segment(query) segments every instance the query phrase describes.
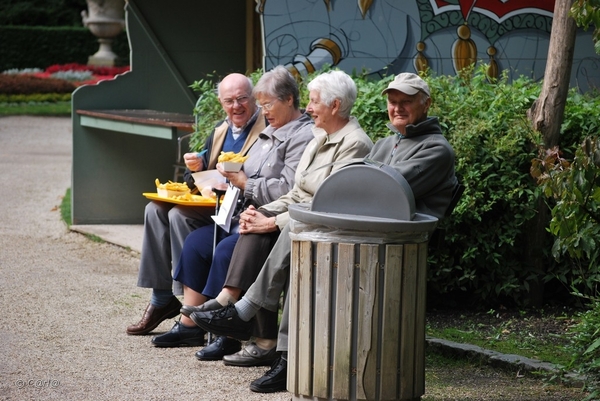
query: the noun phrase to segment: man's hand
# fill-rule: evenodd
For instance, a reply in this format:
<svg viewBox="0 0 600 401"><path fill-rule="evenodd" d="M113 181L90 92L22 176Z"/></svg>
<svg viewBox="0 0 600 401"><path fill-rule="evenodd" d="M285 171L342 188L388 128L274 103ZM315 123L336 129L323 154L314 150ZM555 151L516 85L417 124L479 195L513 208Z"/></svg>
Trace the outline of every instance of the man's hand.
<svg viewBox="0 0 600 401"><path fill-rule="evenodd" d="M186 166L190 171L195 172L202 171L204 166L203 165L203 160L202 158L197 156L197 153L185 153L183 156L184 161Z"/></svg>

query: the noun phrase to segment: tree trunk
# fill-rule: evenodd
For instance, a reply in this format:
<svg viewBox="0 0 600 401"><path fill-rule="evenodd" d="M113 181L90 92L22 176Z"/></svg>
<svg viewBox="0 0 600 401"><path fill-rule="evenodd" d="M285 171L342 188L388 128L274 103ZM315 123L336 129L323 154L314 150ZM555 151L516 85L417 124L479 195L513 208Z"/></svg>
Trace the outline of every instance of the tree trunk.
<svg viewBox="0 0 600 401"><path fill-rule="evenodd" d="M539 131L543 136L545 148L551 148L559 144L560 132L566 100L568 95L570 78L576 34L576 24L574 19L569 16L570 9L575 0L555 0L555 6L547 62L541 93L539 97L533 104L527 114L535 130ZM525 262L527 266L531 266L537 274L537 281L530 283L529 302L531 306L541 306L543 301L543 292L544 288L542 279L546 270L545 266L544 251L546 231L548 224L549 213L544 202L540 200L538 204L538 214L529 224L531 234L528 238L527 253Z"/></svg>
<svg viewBox="0 0 600 401"><path fill-rule="evenodd" d="M545 200L541 196L537 203L537 208L538 212L535 218L528 222L525 232L532 233L526 237L527 246L526 247L527 251L524 257L526 266L531 266L536 275L536 279L529 281L529 290L526 305L532 307L541 308L544 304L544 285L543 278L546 273L547 260L544 256L544 250L553 245L548 240L548 234L546 230L549 224L549 211Z"/></svg>
<svg viewBox="0 0 600 401"><path fill-rule="evenodd" d="M556 0L552 25L551 35L546 66L541 93L528 112L528 116L533 125L534 129L542 133L546 149L559 144L560 128L562 122L565 104L568 93L574 50L576 34L576 24L574 19L568 15L574 0Z"/></svg>

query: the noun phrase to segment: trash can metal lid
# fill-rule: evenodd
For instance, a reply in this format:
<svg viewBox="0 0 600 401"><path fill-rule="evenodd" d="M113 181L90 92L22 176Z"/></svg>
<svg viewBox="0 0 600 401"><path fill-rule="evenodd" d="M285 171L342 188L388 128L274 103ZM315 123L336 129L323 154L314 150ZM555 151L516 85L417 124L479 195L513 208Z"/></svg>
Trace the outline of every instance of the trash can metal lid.
<svg viewBox="0 0 600 401"><path fill-rule="evenodd" d="M388 218L326 212L318 212L311 210L311 204L303 203L289 205L289 212L292 219L308 224L332 227L347 230L354 230L376 232L395 232L418 233L427 232L430 234L434 231L438 223L438 219L436 217L419 213L416 212L412 220L401 220Z"/></svg>
<svg viewBox="0 0 600 401"><path fill-rule="evenodd" d="M311 211L318 212L377 217L387 219L411 221L415 213L415 201L411 187L403 176L391 167L387 165L353 164L337 171L325 179L313 196Z"/></svg>

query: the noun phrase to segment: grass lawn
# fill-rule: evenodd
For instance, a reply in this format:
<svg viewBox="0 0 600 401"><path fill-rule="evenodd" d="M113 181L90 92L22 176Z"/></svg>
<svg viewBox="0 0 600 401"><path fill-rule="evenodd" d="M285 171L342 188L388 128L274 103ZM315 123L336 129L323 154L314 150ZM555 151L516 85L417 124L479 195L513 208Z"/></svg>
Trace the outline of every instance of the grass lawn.
<svg viewBox="0 0 600 401"><path fill-rule="evenodd" d="M53 102L31 103L0 103L0 116L19 115L51 116L71 116L71 101L65 102Z"/></svg>

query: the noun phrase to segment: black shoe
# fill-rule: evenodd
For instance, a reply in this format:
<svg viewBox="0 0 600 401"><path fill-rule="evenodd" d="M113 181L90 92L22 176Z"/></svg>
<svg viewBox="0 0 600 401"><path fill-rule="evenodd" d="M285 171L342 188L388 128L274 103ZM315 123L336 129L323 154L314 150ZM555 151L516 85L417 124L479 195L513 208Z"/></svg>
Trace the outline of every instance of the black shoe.
<svg viewBox="0 0 600 401"><path fill-rule="evenodd" d="M241 345L240 341L224 336L217 336L217 338L210 344L195 353L196 359L203 361L214 361L223 359L224 356L233 354L241 350Z"/></svg>
<svg viewBox="0 0 600 401"><path fill-rule="evenodd" d="M287 390L287 360L280 357L272 363L271 369L266 372L265 375L260 378L253 381L250 385L250 389L255 392L266 393L278 392Z"/></svg>
<svg viewBox="0 0 600 401"><path fill-rule="evenodd" d="M195 346L199 346L204 345L205 340L204 339L205 331L198 327L186 327L179 321L177 321L171 330L164 334L156 336L152 339L153 346L162 347L172 347Z"/></svg>
<svg viewBox="0 0 600 401"><path fill-rule="evenodd" d="M194 312L189 316L194 322L198 326L208 332L222 336L228 336L242 340L249 340L251 336L250 333L253 323L253 319L247 322L239 318L237 311L233 303L229 303L226 307L215 311L201 312Z"/></svg>
<svg viewBox="0 0 600 401"><path fill-rule="evenodd" d="M219 302L213 299L207 301L203 304L199 306L183 305L180 309L180 313L188 317L195 312L204 312L216 310L223 308L223 306Z"/></svg>

